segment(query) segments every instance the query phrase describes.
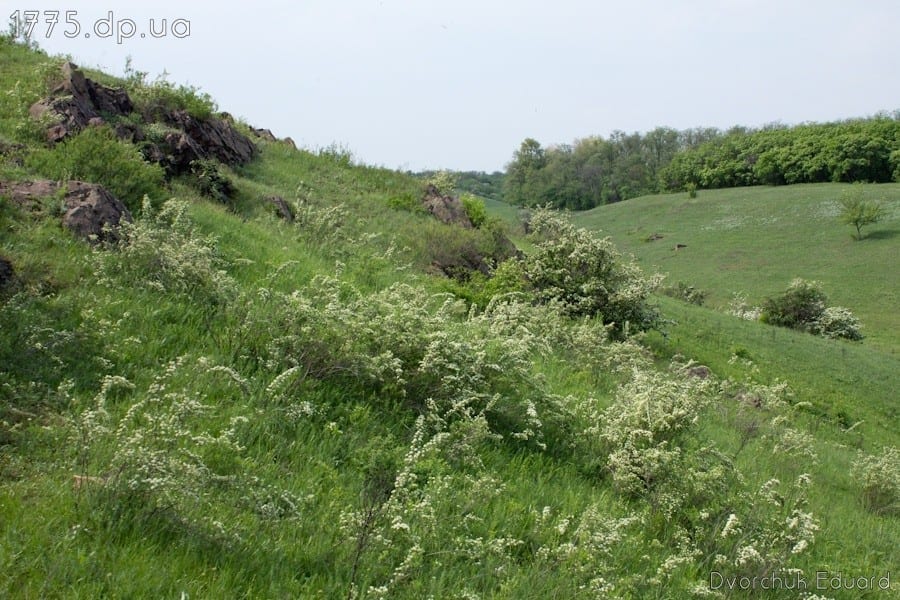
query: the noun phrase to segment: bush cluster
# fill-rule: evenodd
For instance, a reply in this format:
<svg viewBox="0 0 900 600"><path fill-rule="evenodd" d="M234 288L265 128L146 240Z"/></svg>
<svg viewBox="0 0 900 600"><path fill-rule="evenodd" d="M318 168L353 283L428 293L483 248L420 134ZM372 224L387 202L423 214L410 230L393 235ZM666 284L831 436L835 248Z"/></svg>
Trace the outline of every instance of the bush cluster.
<svg viewBox="0 0 900 600"><path fill-rule="evenodd" d="M830 338L842 338L852 340L862 340L862 336L858 319L847 308L827 306L828 299L819 282L795 279L784 293L766 299L762 307L761 320L766 323L800 330Z"/></svg>

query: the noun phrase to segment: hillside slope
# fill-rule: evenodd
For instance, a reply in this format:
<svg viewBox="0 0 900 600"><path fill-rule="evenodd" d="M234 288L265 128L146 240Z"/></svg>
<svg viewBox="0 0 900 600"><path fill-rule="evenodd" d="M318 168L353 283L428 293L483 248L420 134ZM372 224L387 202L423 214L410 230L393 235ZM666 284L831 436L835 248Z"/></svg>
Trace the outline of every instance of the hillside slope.
<svg viewBox="0 0 900 600"><path fill-rule="evenodd" d="M88 598L645 598L732 597L725 580L815 577L818 570L835 576L884 578L898 562L896 413L888 400L866 410L864 424L844 423L833 410L813 411L784 385L744 364L729 372L728 355L710 356L708 368L687 359L706 350L656 333L636 334L547 301L520 280L514 258L492 280L473 264L503 243L499 224L471 230L438 221L421 206L421 182L392 171L357 165L342 153L300 151L283 142L254 137L254 160L230 167L210 161L161 182L147 176L147 199L127 198L135 217L104 244L81 239L60 225L60 196L51 193L25 208L0 195L0 255L13 267L0 288L0 596ZM49 147L27 111L49 88L34 66L61 63L0 38L0 85L17 93L4 95L0 179L15 182L46 177L47 153L82 166L68 151L82 143L117 157L110 170L84 170L114 184L125 166L152 176L134 144L84 129L63 146ZM612 264L600 265L624 279L624 303L644 279L609 247L547 215L542 218L590 248L602 248ZM528 236L526 250L545 257L567 240ZM295 215L291 223L275 214L271 196L282 198ZM164 137L179 134L128 114L127 119ZM795 598L795 590L760 590L754 598ZM190 90L174 90L180 103L205 106ZM860 598L858 590L827 589L826 598ZM157 98L174 91L131 87ZM551 266L567 278L569 264ZM135 86L104 76L106 84Z"/></svg>
<svg viewBox="0 0 900 600"><path fill-rule="evenodd" d="M888 212L882 222L867 227L867 236L858 243L851 236L852 228L838 221L840 194L850 186L846 184L815 184L790 186L703 190L693 200L683 193L640 198L575 214L577 224L602 232L625 251L633 254L645 268L667 273L669 286L681 281L708 292L708 305L718 309L726 308L735 293L744 294L751 304L760 304L764 298L783 291L794 277L821 281L832 303L850 308L863 322L866 343L895 354L900 346L900 272L895 268L900 249L900 184L867 185L865 196L885 203ZM675 252L676 244L687 246ZM650 242L651 236L662 236Z"/></svg>

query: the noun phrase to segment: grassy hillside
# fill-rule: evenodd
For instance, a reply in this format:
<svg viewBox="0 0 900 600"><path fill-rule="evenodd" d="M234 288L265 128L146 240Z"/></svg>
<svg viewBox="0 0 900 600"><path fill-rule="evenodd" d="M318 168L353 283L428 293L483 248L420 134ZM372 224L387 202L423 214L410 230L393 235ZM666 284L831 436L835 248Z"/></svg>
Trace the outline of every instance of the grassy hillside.
<svg viewBox="0 0 900 600"><path fill-rule="evenodd" d="M900 244L900 184L867 185L865 197L884 200L888 214L882 222L867 227L868 236L858 243L851 237L852 227L838 222L839 197L848 184L813 184L701 191L693 200L686 194L651 196L602 207L576 215L576 223L608 235L622 250L634 254L645 268L668 274L668 285L681 281L708 292L708 305L718 309L727 307L734 293L743 293L751 304L760 304L764 298L784 290L794 277L821 281L831 303L850 308L861 319L867 344L896 354L900 346L900 277L896 265ZM663 238L648 241L656 233ZM675 251L677 243L687 246Z"/></svg>
<svg viewBox="0 0 900 600"><path fill-rule="evenodd" d="M0 290L0 596L12 598L633 598L744 597L715 578L805 577L812 587L817 570L846 577L883 577L900 563L896 438L893 357L870 354L870 346L818 344L743 321L733 333L730 317L662 299L663 316L679 320L667 332L613 337L597 317L573 317L562 306L539 304L507 265L508 280L448 280L434 264L490 249L498 229L468 230L437 222L419 204L422 183L399 173L259 140L260 155L245 167L221 168L237 191L227 204L204 197L191 177L175 177L124 227L119 244L93 247L60 227L58 197L25 212L0 196L0 254L15 266L15 278ZM0 39L0 85L30 92L3 96L1 136L16 149L0 158L0 178L20 181L41 176L29 155L47 151L26 110L47 88L36 66L50 59ZM807 405L807 397L828 384L809 363L839 356L865 365L865 381L850 367L838 375L858 387L855 396L836 391ZM889 591L821 590L829 598L889 597L900 592L900 582ZM298 218L292 224L278 219L266 199L274 194L290 202ZM512 233L533 254L555 242ZM758 589L750 598L797 598L796 591ZM787 342L793 345L777 371L767 359ZM471 304L493 291L491 304Z"/></svg>

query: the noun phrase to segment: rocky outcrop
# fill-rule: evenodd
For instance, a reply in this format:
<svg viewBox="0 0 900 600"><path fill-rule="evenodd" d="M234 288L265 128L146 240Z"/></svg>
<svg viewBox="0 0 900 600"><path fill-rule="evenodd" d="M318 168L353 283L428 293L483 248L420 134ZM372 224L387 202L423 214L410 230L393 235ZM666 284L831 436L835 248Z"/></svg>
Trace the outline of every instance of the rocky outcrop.
<svg viewBox="0 0 900 600"><path fill-rule="evenodd" d="M44 198L60 194L64 212L61 223L77 236L94 243L102 241L114 241L118 240L117 229L122 220L132 222L132 216L123 203L100 185L86 182L72 181L63 184L47 180L12 183L0 181L0 195L9 197L13 203L26 210L35 211L40 210Z"/></svg>
<svg viewBox="0 0 900 600"><path fill-rule="evenodd" d="M230 117L220 118L212 117L201 119L192 116L185 110L161 110L158 117L173 130L160 140L147 140L141 126L117 119L134 112L135 108L126 91L101 85L88 78L70 61L62 66L62 80L52 91L49 97L32 105L30 112L35 119L48 119L52 122L47 131L47 139L52 143L59 142L89 126L105 125L107 118L112 120L117 138L141 144L146 159L161 164L170 176L187 172L192 162L199 159L213 158L229 165L245 164L255 156L257 150L251 140L236 130Z"/></svg>
<svg viewBox="0 0 900 600"><path fill-rule="evenodd" d="M52 91L49 97L30 106L30 114L35 118L50 118L56 121L47 131L48 141L55 143L91 125L101 124L105 122L104 116L122 116L133 112L134 106L125 90L112 88L99 84L88 78L70 61L62 66L62 80Z"/></svg>
<svg viewBox="0 0 900 600"><path fill-rule="evenodd" d="M439 220L444 223L457 225L467 229L472 229L473 225L467 214L463 205L459 198L449 195L442 195L438 189L433 185L428 185L424 196L422 202L426 209Z"/></svg>
<svg viewBox="0 0 900 600"><path fill-rule="evenodd" d="M165 123L183 132L184 136L177 139L174 146L177 164L189 163L197 158L214 158L228 165L246 164L256 155L257 150L254 144L245 136L239 132L226 120L215 118L199 119L182 110L175 110L165 116ZM198 153L198 157L187 159Z"/></svg>

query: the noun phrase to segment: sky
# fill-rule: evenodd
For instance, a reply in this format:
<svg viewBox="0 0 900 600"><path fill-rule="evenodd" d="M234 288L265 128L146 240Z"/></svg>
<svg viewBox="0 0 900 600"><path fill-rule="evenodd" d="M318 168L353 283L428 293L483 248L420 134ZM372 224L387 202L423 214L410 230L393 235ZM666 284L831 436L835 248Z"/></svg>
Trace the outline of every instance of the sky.
<svg viewBox="0 0 900 600"><path fill-rule="evenodd" d="M129 55L135 68L154 77L165 72L173 83L197 86L217 100L219 108L311 150L337 144L352 151L357 162L401 169L503 170L522 141L531 136L546 146L619 130L645 132L662 125L677 128L755 126L776 122L791 124L865 116L900 108L900 5L897 0L590 0L450 0L260 0L250 3L156 0L146 3L71 0L63 2L32 3L42 12L33 37L49 53L70 54L77 64L122 74ZM1 0L4 15L29 8L14 0ZM47 10L60 10L59 23L48 37ZM102 37L107 28L98 22L112 11L112 37ZM129 39L129 19L135 23L135 34Z"/></svg>

